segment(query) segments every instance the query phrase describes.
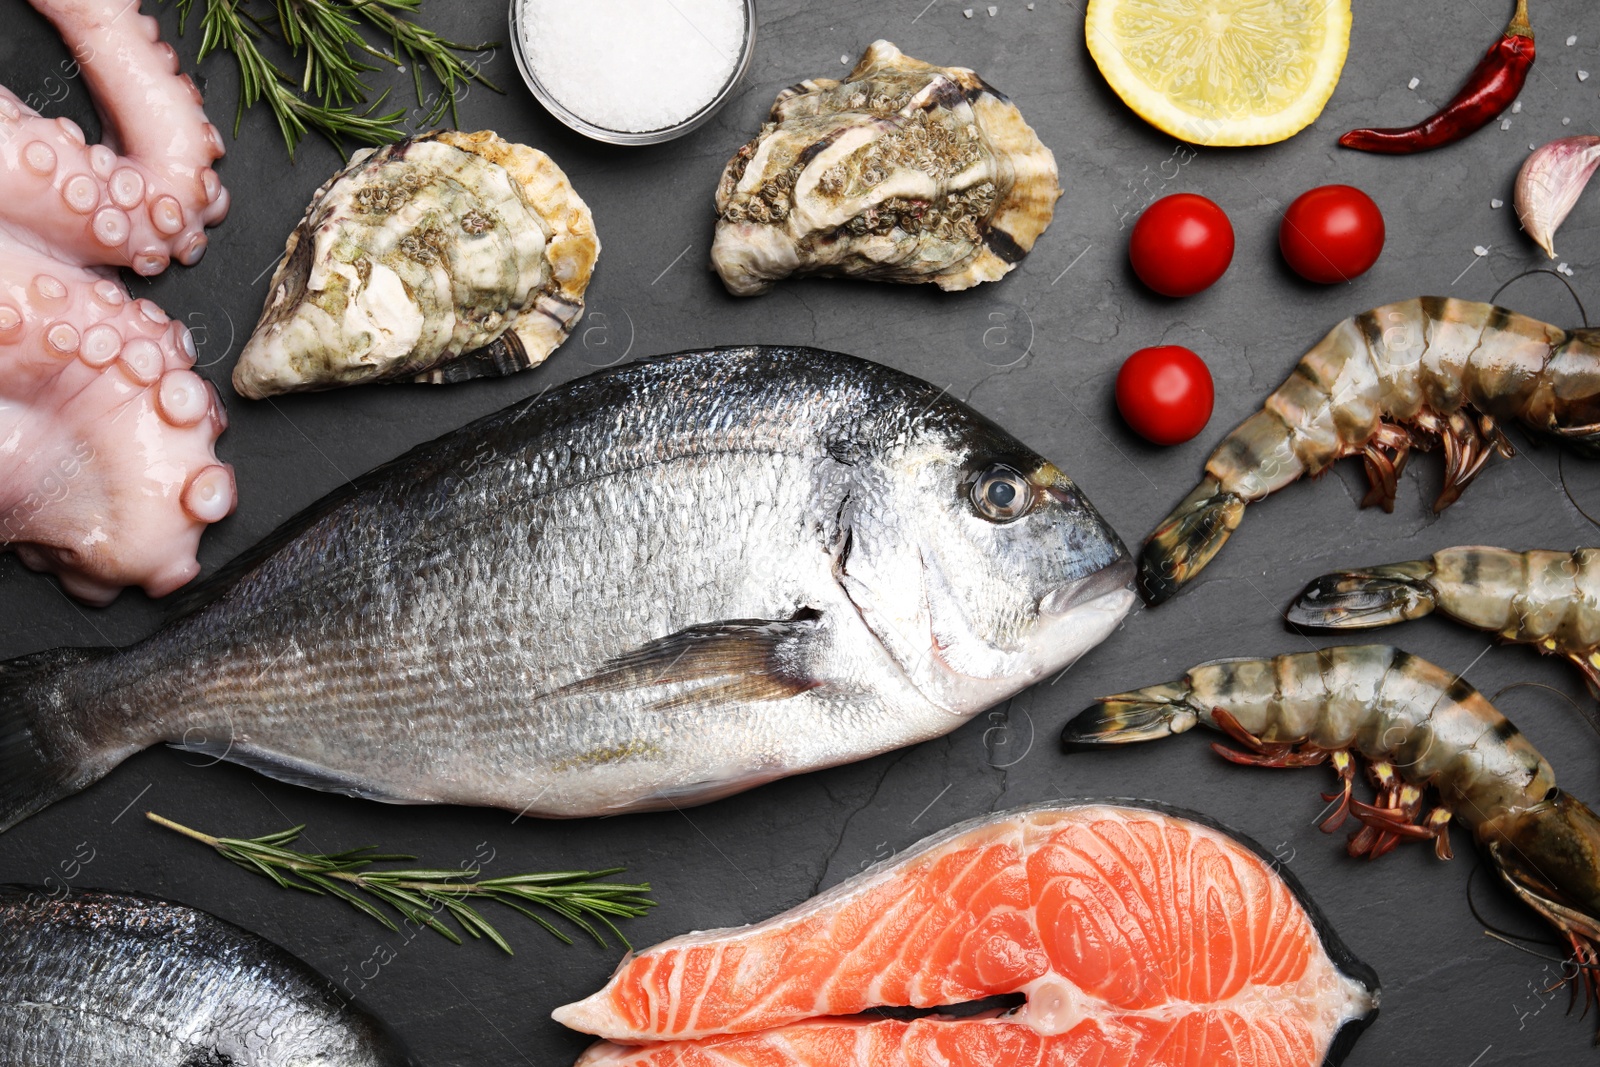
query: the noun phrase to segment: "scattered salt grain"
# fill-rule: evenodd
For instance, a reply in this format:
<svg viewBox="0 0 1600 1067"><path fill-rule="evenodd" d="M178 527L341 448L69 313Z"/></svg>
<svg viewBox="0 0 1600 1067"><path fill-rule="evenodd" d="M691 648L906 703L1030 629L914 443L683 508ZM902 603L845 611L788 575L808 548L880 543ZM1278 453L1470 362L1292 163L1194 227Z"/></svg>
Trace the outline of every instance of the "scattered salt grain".
<svg viewBox="0 0 1600 1067"><path fill-rule="evenodd" d="M1520 100L1516 100L1511 107L1511 114L1519 114L1522 109L1522 104Z"/></svg>
<svg viewBox="0 0 1600 1067"><path fill-rule="evenodd" d="M963 9L963 16L969 19L973 17L973 9Z"/></svg>
<svg viewBox="0 0 1600 1067"><path fill-rule="evenodd" d="M1574 272L1570 266L1565 262L1561 262L1556 268L1559 273L1569 277L1573 276Z"/></svg>
<svg viewBox="0 0 1600 1067"><path fill-rule="evenodd" d="M600 128L636 134L680 125L709 105L734 77L750 30L744 0L706 0L681 7L670 0L587 0L580 4L564 0L520 0L520 25L524 57L544 90L572 114Z"/></svg>
<svg viewBox="0 0 1600 1067"><path fill-rule="evenodd" d="M996 16L997 12L997 7L992 5L987 8L988 15L992 17Z"/></svg>
<svg viewBox="0 0 1600 1067"><path fill-rule="evenodd" d="M840 58L841 65L849 65L849 59L848 55L842 54Z"/></svg>
<svg viewBox="0 0 1600 1067"><path fill-rule="evenodd" d="M1577 35L1570 35L1565 42L1568 47L1573 46L1577 41Z"/></svg>
<svg viewBox="0 0 1600 1067"><path fill-rule="evenodd" d="M1491 208L1498 210L1503 206L1504 202L1501 198L1495 198L1491 200Z"/></svg>
<svg viewBox="0 0 1600 1067"><path fill-rule="evenodd" d="M1561 123L1564 127L1570 125L1571 121L1570 117L1563 117Z"/></svg>
<svg viewBox="0 0 1600 1067"><path fill-rule="evenodd" d="M1035 4L1031 2L1026 5L1027 10L1035 10Z"/></svg>
<svg viewBox="0 0 1600 1067"><path fill-rule="evenodd" d="M1582 82L1587 80L1589 76L1589 72L1585 70L1579 70L1577 73L1578 80Z"/></svg>
<svg viewBox="0 0 1600 1067"><path fill-rule="evenodd" d="M1512 124L1510 118L1504 118L1499 127L1502 131L1510 129Z"/></svg>
<svg viewBox="0 0 1600 1067"><path fill-rule="evenodd" d="M1489 254L1489 249L1481 245L1476 245L1473 249L1474 254L1479 257L1483 257Z"/></svg>

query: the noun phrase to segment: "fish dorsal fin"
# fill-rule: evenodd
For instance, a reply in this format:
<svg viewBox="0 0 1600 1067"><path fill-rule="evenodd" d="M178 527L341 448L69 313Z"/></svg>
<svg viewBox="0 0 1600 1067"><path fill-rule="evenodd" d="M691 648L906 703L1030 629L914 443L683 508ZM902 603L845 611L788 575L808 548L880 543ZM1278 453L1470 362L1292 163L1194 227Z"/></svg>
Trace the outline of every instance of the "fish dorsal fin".
<svg viewBox="0 0 1600 1067"><path fill-rule="evenodd" d="M815 643L822 635L822 614L813 608L802 608L787 620L738 619L699 624L652 641L608 661L598 672L553 692L552 697L631 692L647 695L653 690L671 690L655 697L648 705L651 710L666 710L683 706L786 699L825 684L807 670Z"/></svg>

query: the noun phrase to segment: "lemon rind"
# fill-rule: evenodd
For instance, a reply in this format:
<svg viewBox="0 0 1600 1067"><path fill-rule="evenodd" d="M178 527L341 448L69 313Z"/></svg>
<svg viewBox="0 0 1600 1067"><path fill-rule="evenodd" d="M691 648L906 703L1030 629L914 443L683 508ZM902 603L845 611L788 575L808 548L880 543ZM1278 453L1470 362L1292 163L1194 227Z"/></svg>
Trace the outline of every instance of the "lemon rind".
<svg viewBox="0 0 1600 1067"><path fill-rule="evenodd" d="M1316 80L1288 107L1276 113L1229 119L1207 119L1175 104L1137 75L1117 48L1109 24L1118 0L1089 0L1084 28L1089 51L1107 82L1128 107L1150 124L1185 142L1208 147L1246 147L1281 142L1309 126L1320 116L1338 83L1348 52L1352 13L1348 1L1328 3L1326 11L1328 18L1322 51L1315 64Z"/></svg>

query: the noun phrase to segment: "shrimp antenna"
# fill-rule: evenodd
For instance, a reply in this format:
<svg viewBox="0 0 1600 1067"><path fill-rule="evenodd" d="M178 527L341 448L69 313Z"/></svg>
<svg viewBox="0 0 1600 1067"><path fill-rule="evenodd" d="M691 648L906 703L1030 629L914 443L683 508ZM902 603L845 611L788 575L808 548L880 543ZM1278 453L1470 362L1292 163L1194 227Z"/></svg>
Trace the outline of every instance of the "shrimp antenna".
<svg viewBox="0 0 1600 1067"><path fill-rule="evenodd" d="M1522 687L1532 687L1546 690L1560 697L1572 706L1597 735L1600 735L1600 719L1593 710L1582 706L1568 694L1548 684L1531 681L1522 681L1509 684L1500 689L1490 699L1491 704L1497 702L1502 694L1510 690Z"/></svg>
<svg viewBox="0 0 1600 1067"><path fill-rule="evenodd" d="M1561 965L1561 981L1551 988L1558 988L1562 984L1571 983L1568 1012L1576 1005L1580 978L1584 985L1584 1007L1581 1017L1586 1017L1591 1003L1600 1004L1600 966L1588 945L1575 939L1572 943L1572 956L1554 956L1517 943L1522 942L1558 948L1561 943L1532 936L1516 934L1488 922L1478 910L1473 895L1473 883L1482 865L1481 858L1469 874L1467 893L1469 909L1476 920L1485 927L1484 935L1520 952ZM1595 1041L1600 1045L1600 1030L1597 1030Z"/></svg>
<svg viewBox="0 0 1600 1067"><path fill-rule="evenodd" d="M1516 950L1543 960L1562 964L1564 971L1568 966L1576 971L1600 969L1600 963L1582 963L1569 956L1557 956L1537 951L1519 944L1512 939L1515 935L1507 936L1495 931L1485 929L1484 935ZM1563 979L1555 988L1573 979L1568 977ZM1554 942L1540 942L1553 945Z"/></svg>
<svg viewBox="0 0 1600 1067"><path fill-rule="evenodd" d="M1518 934L1500 927L1486 919L1478 909L1473 893L1473 884L1483 864L1480 859L1470 871L1467 886L1467 899L1469 910L1477 922L1485 928L1484 934L1521 951L1548 959L1558 959L1533 951L1513 942L1519 941L1552 947L1559 947L1560 942L1537 936Z"/></svg>
<svg viewBox="0 0 1600 1067"><path fill-rule="evenodd" d="M1558 461L1558 477L1562 488L1569 501L1582 516L1593 525L1600 526L1600 522L1577 502L1567 482L1564 469L1564 450L1557 453Z"/></svg>
<svg viewBox="0 0 1600 1067"><path fill-rule="evenodd" d="M1547 274L1552 276L1562 283L1577 304L1585 329L1590 325L1584 305L1573 287L1566 277L1556 271L1546 267L1528 269L1512 277L1495 290L1490 299L1490 303L1497 303L1501 293L1512 284L1517 281L1534 274Z"/></svg>
<svg viewBox="0 0 1600 1067"><path fill-rule="evenodd" d="M1567 290L1578 307L1585 329L1590 326L1585 306L1568 279L1557 271L1544 267L1523 271L1500 285L1489 300L1496 304L1501 293L1515 282L1534 274L1547 274L1556 278ZM1563 491L1576 510L1593 525L1600 526L1600 520L1584 509L1575 499L1566 480L1564 469L1564 450L1558 453L1558 475ZM1600 733L1600 728L1591 720L1591 725Z"/></svg>

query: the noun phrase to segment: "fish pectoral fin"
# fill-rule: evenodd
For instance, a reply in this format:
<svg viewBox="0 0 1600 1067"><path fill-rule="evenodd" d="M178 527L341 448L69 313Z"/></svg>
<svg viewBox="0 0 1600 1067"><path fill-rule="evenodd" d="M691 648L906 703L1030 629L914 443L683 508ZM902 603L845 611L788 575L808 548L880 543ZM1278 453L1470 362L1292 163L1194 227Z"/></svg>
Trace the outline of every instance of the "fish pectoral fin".
<svg viewBox="0 0 1600 1067"><path fill-rule="evenodd" d="M610 660L597 673L559 689L552 696L668 690L649 704L654 711L698 704L779 700L792 697L824 684L807 670L815 644L822 636L822 615L814 609L802 608L787 620L729 620L697 625L655 640Z"/></svg>
<svg viewBox="0 0 1600 1067"><path fill-rule="evenodd" d="M211 757L210 761L199 765L207 767L223 760L240 765L263 775L292 785L386 803L402 804L429 803L433 799L425 797L402 797L389 792L363 777L331 769L291 756L238 743L230 739L218 739L184 742L170 742L169 747L185 752Z"/></svg>

